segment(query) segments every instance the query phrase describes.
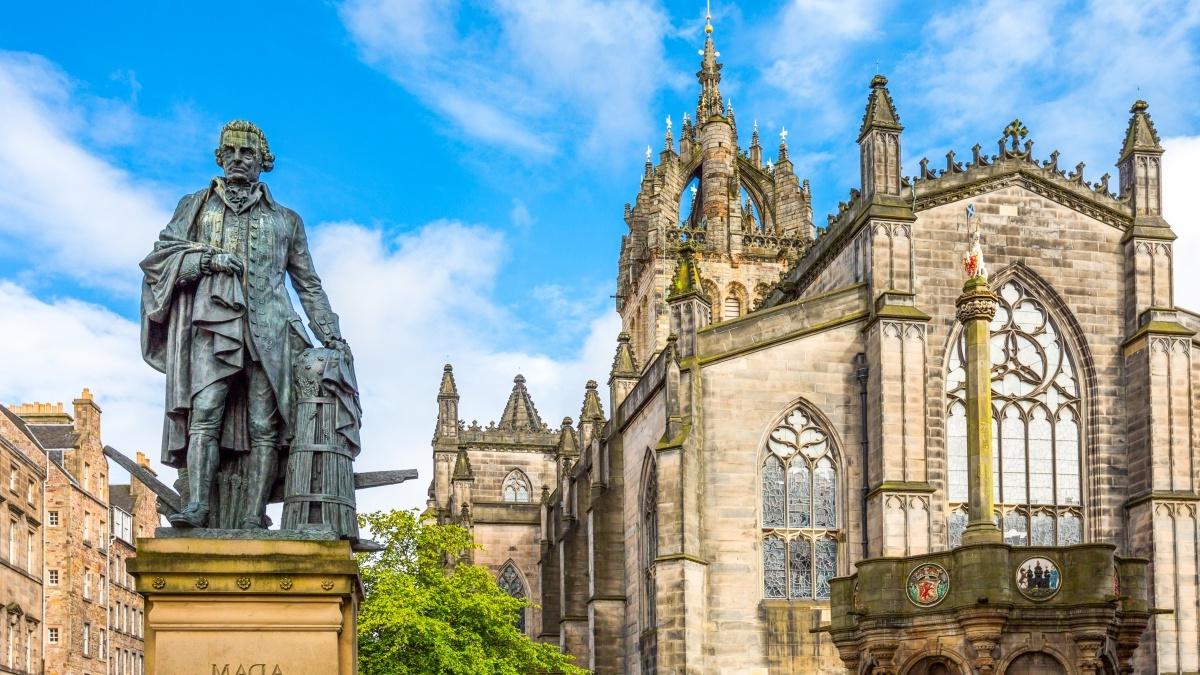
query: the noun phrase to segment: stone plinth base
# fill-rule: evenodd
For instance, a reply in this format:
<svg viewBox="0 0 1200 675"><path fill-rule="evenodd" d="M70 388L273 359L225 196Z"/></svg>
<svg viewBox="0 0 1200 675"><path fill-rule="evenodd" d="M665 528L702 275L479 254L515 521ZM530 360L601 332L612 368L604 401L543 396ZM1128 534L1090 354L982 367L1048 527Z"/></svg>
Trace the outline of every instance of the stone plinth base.
<svg viewBox="0 0 1200 675"><path fill-rule="evenodd" d="M129 561L129 570L136 578L136 588L146 599L145 630L146 674L152 675L352 675L356 672L356 612L361 593L356 564L347 541L233 540L199 538L139 539L136 557Z"/></svg>

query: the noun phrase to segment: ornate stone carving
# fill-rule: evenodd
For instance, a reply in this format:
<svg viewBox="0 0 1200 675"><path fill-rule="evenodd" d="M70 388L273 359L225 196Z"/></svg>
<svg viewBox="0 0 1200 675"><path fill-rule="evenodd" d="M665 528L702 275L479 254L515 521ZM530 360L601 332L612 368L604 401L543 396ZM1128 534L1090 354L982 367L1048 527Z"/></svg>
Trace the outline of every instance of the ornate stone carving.
<svg viewBox="0 0 1200 675"><path fill-rule="evenodd" d="M209 580L204 577L198 577L195 582L195 587L200 590L206 590L209 586Z"/></svg>
<svg viewBox="0 0 1200 675"><path fill-rule="evenodd" d="M983 319L990 322L995 316L997 303L993 297L979 296L960 298L957 310L957 319L963 323L977 319Z"/></svg>
<svg viewBox="0 0 1200 675"><path fill-rule="evenodd" d="M164 578L160 576L155 576L152 581L152 587L156 590L160 590L164 588L166 584L166 582Z"/></svg>
<svg viewBox="0 0 1200 675"><path fill-rule="evenodd" d="M240 577L235 581L238 588L244 591L249 589L251 585L251 579L248 577L242 576L244 577Z"/></svg>
<svg viewBox="0 0 1200 675"><path fill-rule="evenodd" d="M283 577L279 582L279 586L281 590L288 591L292 589L294 584L293 580L289 577Z"/></svg>

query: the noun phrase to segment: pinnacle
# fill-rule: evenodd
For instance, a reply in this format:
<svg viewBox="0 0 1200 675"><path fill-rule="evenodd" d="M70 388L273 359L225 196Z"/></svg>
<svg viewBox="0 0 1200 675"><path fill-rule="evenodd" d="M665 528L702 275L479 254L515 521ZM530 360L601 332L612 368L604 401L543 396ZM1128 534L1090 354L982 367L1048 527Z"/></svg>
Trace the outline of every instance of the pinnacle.
<svg viewBox="0 0 1200 675"><path fill-rule="evenodd" d="M543 430L543 424L529 393L525 386L526 381L523 375L519 374L514 377L514 386L506 405L498 427L502 429L539 431Z"/></svg>
<svg viewBox="0 0 1200 675"><path fill-rule="evenodd" d="M698 268L693 257L693 250L690 244L686 244L679 249L679 257L668 300L690 293L701 293L702 283Z"/></svg>
<svg viewBox="0 0 1200 675"><path fill-rule="evenodd" d="M638 373L635 355L633 353L631 345L631 337L629 333L622 331L618 337L618 344L610 374L611 377L636 377Z"/></svg>
<svg viewBox="0 0 1200 675"><path fill-rule="evenodd" d="M1135 152L1143 152L1161 154L1163 150L1159 137L1148 112L1148 102L1139 99L1130 107L1131 118L1128 125L1119 160L1123 160Z"/></svg>
<svg viewBox="0 0 1200 675"><path fill-rule="evenodd" d="M453 375L453 369L450 363L445 364L439 392L439 398L446 397L452 397L457 398L458 394L455 381Z"/></svg>
<svg viewBox="0 0 1200 675"><path fill-rule="evenodd" d="M900 132L903 128L887 87L888 80L883 74L877 74L871 80L867 103L864 113L859 138L860 142L870 129L880 128Z"/></svg>

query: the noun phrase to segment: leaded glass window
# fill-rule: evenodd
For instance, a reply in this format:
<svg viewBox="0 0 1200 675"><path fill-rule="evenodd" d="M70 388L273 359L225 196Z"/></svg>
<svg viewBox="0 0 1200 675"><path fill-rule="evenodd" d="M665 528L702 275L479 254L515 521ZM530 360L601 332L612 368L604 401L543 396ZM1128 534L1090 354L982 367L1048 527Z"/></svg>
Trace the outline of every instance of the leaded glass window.
<svg viewBox="0 0 1200 675"><path fill-rule="evenodd" d="M1079 425L1082 401L1076 370L1059 328L1041 301L1031 295L1021 281L1008 281L999 288L997 313L991 324L991 367L993 407L993 474L997 514L1006 542L1015 545L1066 545L1082 543L1081 463L1082 443ZM967 478L965 338L961 333L949 356L946 381L947 401L946 427L951 547L959 545L966 524Z"/></svg>
<svg viewBox="0 0 1200 675"><path fill-rule="evenodd" d="M531 490L529 481L525 474L518 469L514 469L505 479L502 486L502 494L504 502L527 503L530 501Z"/></svg>
<svg viewBox="0 0 1200 675"><path fill-rule="evenodd" d="M827 599L829 595L829 579L838 574L838 476L831 439L805 408L797 407L770 434L760 468L760 490L762 513L763 597L781 599Z"/></svg>
<svg viewBox="0 0 1200 675"><path fill-rule="evenodd" d="M655 561L657 557L658 537L657 503L658 502L656 466L652 460L647 467L643 488L642 519L641 563L643 582L643 613L644 623L643 630L656 627L656 598Z"/></svg>
<svg viewBox="0 0 1200 675"><path fill-rule="evenodd" d="M502 569L498 578L498 584L506 593L515 598L525 599L527 595L524 585L518 573L512 564L508 563ZM526 607L522 607L519 611L518 616L514 623L520 632L524 633L526 630Z"/></svg>

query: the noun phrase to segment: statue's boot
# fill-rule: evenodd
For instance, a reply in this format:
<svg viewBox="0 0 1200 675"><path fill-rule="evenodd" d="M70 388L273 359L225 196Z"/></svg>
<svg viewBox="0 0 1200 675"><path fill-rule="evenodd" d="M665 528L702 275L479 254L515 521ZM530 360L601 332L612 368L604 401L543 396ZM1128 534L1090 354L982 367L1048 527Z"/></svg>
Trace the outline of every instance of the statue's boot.
<svg viewBox="0 0 1200 675"><path fill-rule="evenodd" d="M219 449L217 439L203 434L193 434L190 439L187 455L189 495L191 499L189 503L181 512L169 515L167 520L172 526L180 528L199 528L206 527L210 510L208 500L217 466Z"/></svg>
<svg viewBox="0 0 1200 675"><path fill-rule="evenodd" d="M266 528L265 510L271 489L274 484L276 471L275 443L257 443L251 448L249 484L246 496L246 508L245 515L240 525L241 529L261 530Z"/></svg>

